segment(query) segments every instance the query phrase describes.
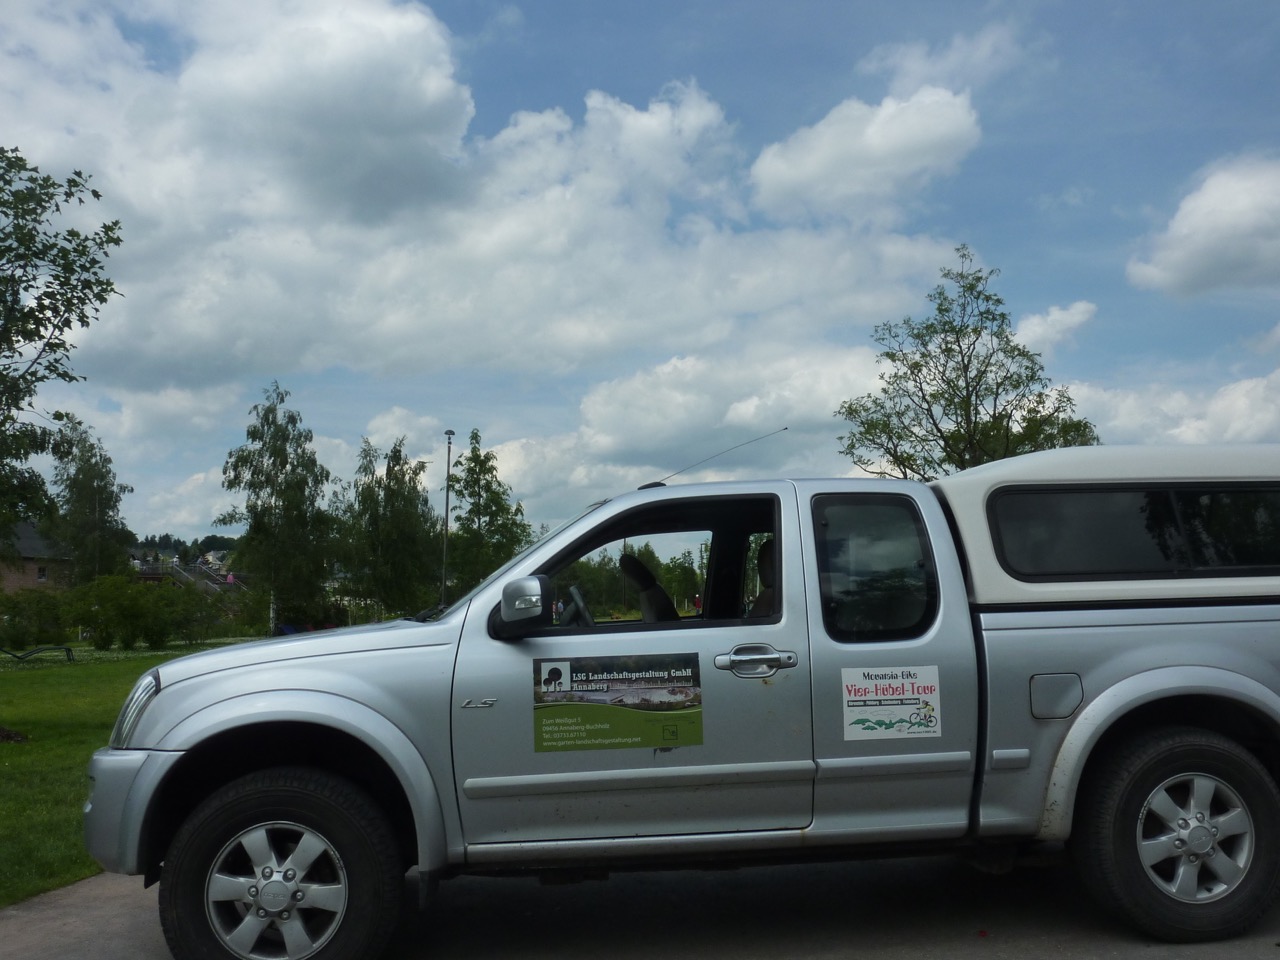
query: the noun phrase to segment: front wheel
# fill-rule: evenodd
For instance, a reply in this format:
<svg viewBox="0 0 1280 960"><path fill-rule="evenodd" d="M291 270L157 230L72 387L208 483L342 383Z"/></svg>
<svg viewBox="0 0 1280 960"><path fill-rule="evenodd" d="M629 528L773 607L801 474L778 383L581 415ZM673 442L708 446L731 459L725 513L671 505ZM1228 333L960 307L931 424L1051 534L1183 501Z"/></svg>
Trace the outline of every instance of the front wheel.
<svg viewBox="0 0 1280 960"><path fill-rule="evenodd" d="M277 769L251 774L216 791L189 816L174 838L164 862L159 899L160 920L171 951L177 960L325 960L378 956L396 927L403 895L404 871L398 860L393 834L380 808L361 789L340 778L305 769Z"/></svg>
<svg viewBox="0 0 1280 960"><path fill-rule="evenodd" d="M1280 881L1280 790L1262 764L1238 743L1210 731L1185 728L1151 732L1113 752L1090 775L1077 804L1071 850L1083 880L1105 908L1115 910L1151 936L1174 943L1221 939L1241 934L1272 906Z"/></svg>

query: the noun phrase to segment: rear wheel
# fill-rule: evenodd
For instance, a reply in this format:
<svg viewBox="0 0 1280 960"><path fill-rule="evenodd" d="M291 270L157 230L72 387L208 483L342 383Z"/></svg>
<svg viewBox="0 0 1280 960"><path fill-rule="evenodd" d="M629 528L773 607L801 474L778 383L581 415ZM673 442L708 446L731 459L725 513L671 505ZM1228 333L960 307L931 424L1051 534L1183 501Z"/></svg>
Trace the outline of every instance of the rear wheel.
<svg viewBox="0 0 1280 960"><path fill-rule="evenodd" d="M1237 743L1210 731L1182 728L1150 732L1115 751L1090 776L1077 804L1072 851L1083 879L1100 902L1154 937L1173 942L1205 941L1240 935L1273 905L1280 879L1280 793L1268 772L1254 756Z"/></svg>
<svg viewBox="0 0 1280 960"><path fill-rule="evenodd" d="M328 960L379 955L395 928L402 903L404 870L398 860L393 834L380 808L361 789L342 779L307 769L277 769L251 774L215 792L191 814L175 836L164 863L159 900L161 924L170 948L177 960Z"/></svg>

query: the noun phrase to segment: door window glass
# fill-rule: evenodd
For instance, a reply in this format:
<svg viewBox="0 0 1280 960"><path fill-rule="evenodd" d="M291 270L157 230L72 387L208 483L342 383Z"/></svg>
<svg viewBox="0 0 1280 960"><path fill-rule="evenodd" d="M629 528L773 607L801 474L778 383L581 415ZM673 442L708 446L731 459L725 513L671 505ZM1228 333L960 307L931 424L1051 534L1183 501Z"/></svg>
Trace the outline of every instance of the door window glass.
<svg viewBox="0 0 1280 960"><path fill-rule="evenodd" d="M814 498L813 511L824 624L828 635L840 642L860 642L905 639L921 636L934 620L937 610L937 584L924 527L914 503L906 497L890 495L825 495Z"/></svg>
<svg viewBox="0 0 1280 960"><path fill-rule="evenodd" d="M603 629L613 625L662 627L681 624L739 621L748 616L766 618L776 615L779 593L773 576L777 571L772 555L765 559L766 569L758 567L761 548L771 555L778 527L779 502L775 496L733 496L709 498L678 498L632 510L604 524L560 554L542 572L550 577L556 597L557 625L564 629Z"/></svg>

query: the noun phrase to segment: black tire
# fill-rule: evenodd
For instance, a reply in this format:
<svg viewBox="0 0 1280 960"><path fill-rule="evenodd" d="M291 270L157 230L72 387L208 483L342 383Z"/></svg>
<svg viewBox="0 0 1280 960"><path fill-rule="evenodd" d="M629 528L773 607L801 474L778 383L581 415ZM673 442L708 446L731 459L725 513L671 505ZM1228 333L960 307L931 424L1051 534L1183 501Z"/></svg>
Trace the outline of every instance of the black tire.
<svg viewBox="0 0 1280 960"><path fill-rule="evenodd" d="M1213 732L1191 728L1173 728L1150 732L1132 740L1103 759L1084 784L1076 808L1071 849L1082 879L1101 904L1155 938L1171 942L1193 942L1223 939L1242 934L1273 906L1280 880L1280 790L1260 761L1237 743Z"/></svg>
<svg viewBox="0 0 1280 960"><path fill-rule="evenodd" d="M198 806L176 833L165 858L159 895L160 922L170 949L177 960L331 960L379 956L396 928L404 894L404 875L393 834L382 811L364 791L342 778L303 768L279 768L248 775L219 789Z"/></svg>

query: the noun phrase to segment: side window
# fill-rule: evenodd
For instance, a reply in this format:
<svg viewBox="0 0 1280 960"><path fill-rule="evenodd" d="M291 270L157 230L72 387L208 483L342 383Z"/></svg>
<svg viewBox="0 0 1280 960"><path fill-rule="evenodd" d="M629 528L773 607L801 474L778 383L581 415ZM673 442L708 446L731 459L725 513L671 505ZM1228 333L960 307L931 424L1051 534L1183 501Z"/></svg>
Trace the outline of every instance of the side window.
<svg viewBox="0 0 1280 960"><path fill-rule="evenodd" d="M1211 489L1178 484L1157 487L1009 488L994 493L989 504L989 517L998 558L1008 573L1023 580L1094 580L1188 576L1272 576L1280 571L1280 488L1233 484Z"/></svg>
<svg viewBox="0 0 1280 960"><path fill-rule="evenodd" d="M593 620L613 623L642 621L648 623L673 622L698 614L701 603L702 583L698 563L701 545L710 540L710 531L683 531L638 533L591 545L589 552L573 560L552 576L558 607L573 601L572 592L574 587L587 605Z"/></svg>
<svg viewBox="0 0 1280 960"><path fill-rule="evenodd" d="M990 513L997 552L1007 571L1023 579L1068 579L1170 576L1186 563L1186 551L1169 491L1126 488L1105 489L1009 489L996 492L991 501Z"/></svg>
<svg viewBox="0 0 1280 960"><path fill-rule="evenodd" d="M1193 565L1202 572L1244 575L1265 573L1273 574L1280 569L1280 490L1240 488L1229 490L1179 492L1177 496L1178 507L1190 542Z"/></svg>
<svg viewBox="0 0 1280 960"><path fill-rule="evenodd" d="M606 522L556 557L540 572L550 576L556 594L557 626L568 630L647 626L661 627L684 623L741 622L744 617L772 617L777 609L774 551L781 502L773 495L737 495L716 497L675 498L635 509Z"/></svg>
<svg viewBox="0 0 1280 960"><path fill-rule="evenodd" d="M914 504L909 498L893 495L821 495L812 501L824 625L828 635L839 642L862 642L909 639L923 635L937 615L938 593L935 572L923 523Z"/></svg>
<svg viewBox="0 0 1280 960"><path fill-rule="evenodd" d="M742 586L744 616L750 619L771 618L778 612L777 602L778 596L777 582L778 562L775 537L770 533L754 533L748 537L746 554L743 559L744 580Z"/></svg>

